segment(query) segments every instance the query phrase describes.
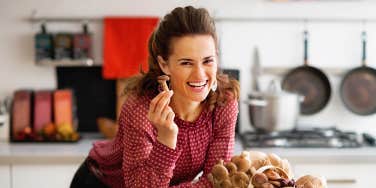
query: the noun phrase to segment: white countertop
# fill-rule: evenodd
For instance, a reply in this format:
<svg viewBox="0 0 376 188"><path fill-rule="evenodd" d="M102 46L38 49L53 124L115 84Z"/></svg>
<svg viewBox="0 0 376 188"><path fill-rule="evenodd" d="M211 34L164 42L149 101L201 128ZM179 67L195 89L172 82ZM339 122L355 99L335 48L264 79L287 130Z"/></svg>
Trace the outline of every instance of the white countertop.
<svg viewBox="0 0 376 188"><path fill-rule="evenodd" d="M82 139L76 143L16 143L0 142L0 164L38 163L79 163L84 160L92 146L92 142L101 138L96 135L84 135ZM268 153L272 152L288 160L293 163L307 163L328 162L361 163L376 163L376 147L362 147L358 148L279 148L252 148L252 150L256 150ZM243 149L238 139L236 140L234 152L236 154L240 154Z"/></svg>
<svg viewBox="0 0 376 188"><path fill-rule="evenodd" d="M0 142L0 164L27 163L79 163L83 161L91 148L94 141L102 139L98 134L86 134L82 136L82 139L77 142L71 143L18 143Z"/></svg>

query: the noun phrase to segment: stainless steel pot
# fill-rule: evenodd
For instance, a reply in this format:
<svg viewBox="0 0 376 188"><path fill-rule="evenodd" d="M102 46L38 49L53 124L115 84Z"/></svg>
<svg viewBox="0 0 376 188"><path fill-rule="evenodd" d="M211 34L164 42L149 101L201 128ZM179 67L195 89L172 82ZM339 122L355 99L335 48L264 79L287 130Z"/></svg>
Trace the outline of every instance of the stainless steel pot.
<svg viewBox="0 0 376 188"><path fill-rule="evenodd" d="M300 103L304 98L297 94L284 91L280 90L280 85L276 81L272 81L268 88L268 92L257 92L250 94L246 103L248 104L250 120L253 127L260 131L268 132L277 131L290 130L295 128L298 117L300 113Z"/></svg>

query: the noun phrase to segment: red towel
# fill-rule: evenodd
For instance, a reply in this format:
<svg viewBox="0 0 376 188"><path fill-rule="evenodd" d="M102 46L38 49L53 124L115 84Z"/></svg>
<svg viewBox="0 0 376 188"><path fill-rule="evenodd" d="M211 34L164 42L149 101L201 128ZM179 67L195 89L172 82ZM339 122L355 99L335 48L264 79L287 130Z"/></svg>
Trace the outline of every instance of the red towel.
<svg viewBox="0 0 376 188"><path fill-rule="evenodd" d="M111 79L126 78L139 73L141 65L144 71L148 70L148 65L147 61L148 57L148 40L158 22L158 18L150 17L146 18L126 17L109 17L104 19L104 50L103 77L106 79Z"/></svg>

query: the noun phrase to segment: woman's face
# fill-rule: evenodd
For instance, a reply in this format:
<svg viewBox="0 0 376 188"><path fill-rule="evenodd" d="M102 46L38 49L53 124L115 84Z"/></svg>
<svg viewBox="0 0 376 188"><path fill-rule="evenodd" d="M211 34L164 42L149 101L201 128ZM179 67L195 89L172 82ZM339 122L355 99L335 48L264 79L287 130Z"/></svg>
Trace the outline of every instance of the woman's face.
<svg viewBox="0 0 376 188"><path fill-rule="evenodd" d="M211 35L191 35L183 37L175 38L171 41L171 54L168 58L167 62L163 60L159 55L158 59L159 63L164 73L170 75L170 86L174 93L174 98L180 100L187 100L199 102L205 100L216 78L217 70L217 56L215 42Z"/></svg>

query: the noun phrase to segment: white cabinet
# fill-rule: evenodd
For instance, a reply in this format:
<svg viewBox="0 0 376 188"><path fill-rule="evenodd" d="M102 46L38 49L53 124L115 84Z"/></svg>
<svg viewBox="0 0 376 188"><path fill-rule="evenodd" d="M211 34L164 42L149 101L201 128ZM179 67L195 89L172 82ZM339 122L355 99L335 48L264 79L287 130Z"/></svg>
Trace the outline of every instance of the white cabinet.
<svg viewBox="0 0 376 188"><path fill-rule="evenodd" d="M45 188L65 188L69 187L71 181L73 176L80 164L17 164L12 166L12 188L28 188L32 187Z"/></svg>
<svg viewBox="0 0 376 188"><path fill-rule="evenodd" d="M11 184L9 183L11 183L10 170L10 165L0 165L0 187L3 188L11 188Z"/></svg>
<svg viewBox="0 0 376 188"><path fill-rule="evenodd" d="M307 174L323 176L327 179L328 185L329 188L355 188L376 187L376 181L373 180L374 176L372 170L374 168L376 168L376 164L358 163L341 163L337 164L331 163L320 163L318 164L295 164L294 167L295 177L300 177Z"/></svg>

